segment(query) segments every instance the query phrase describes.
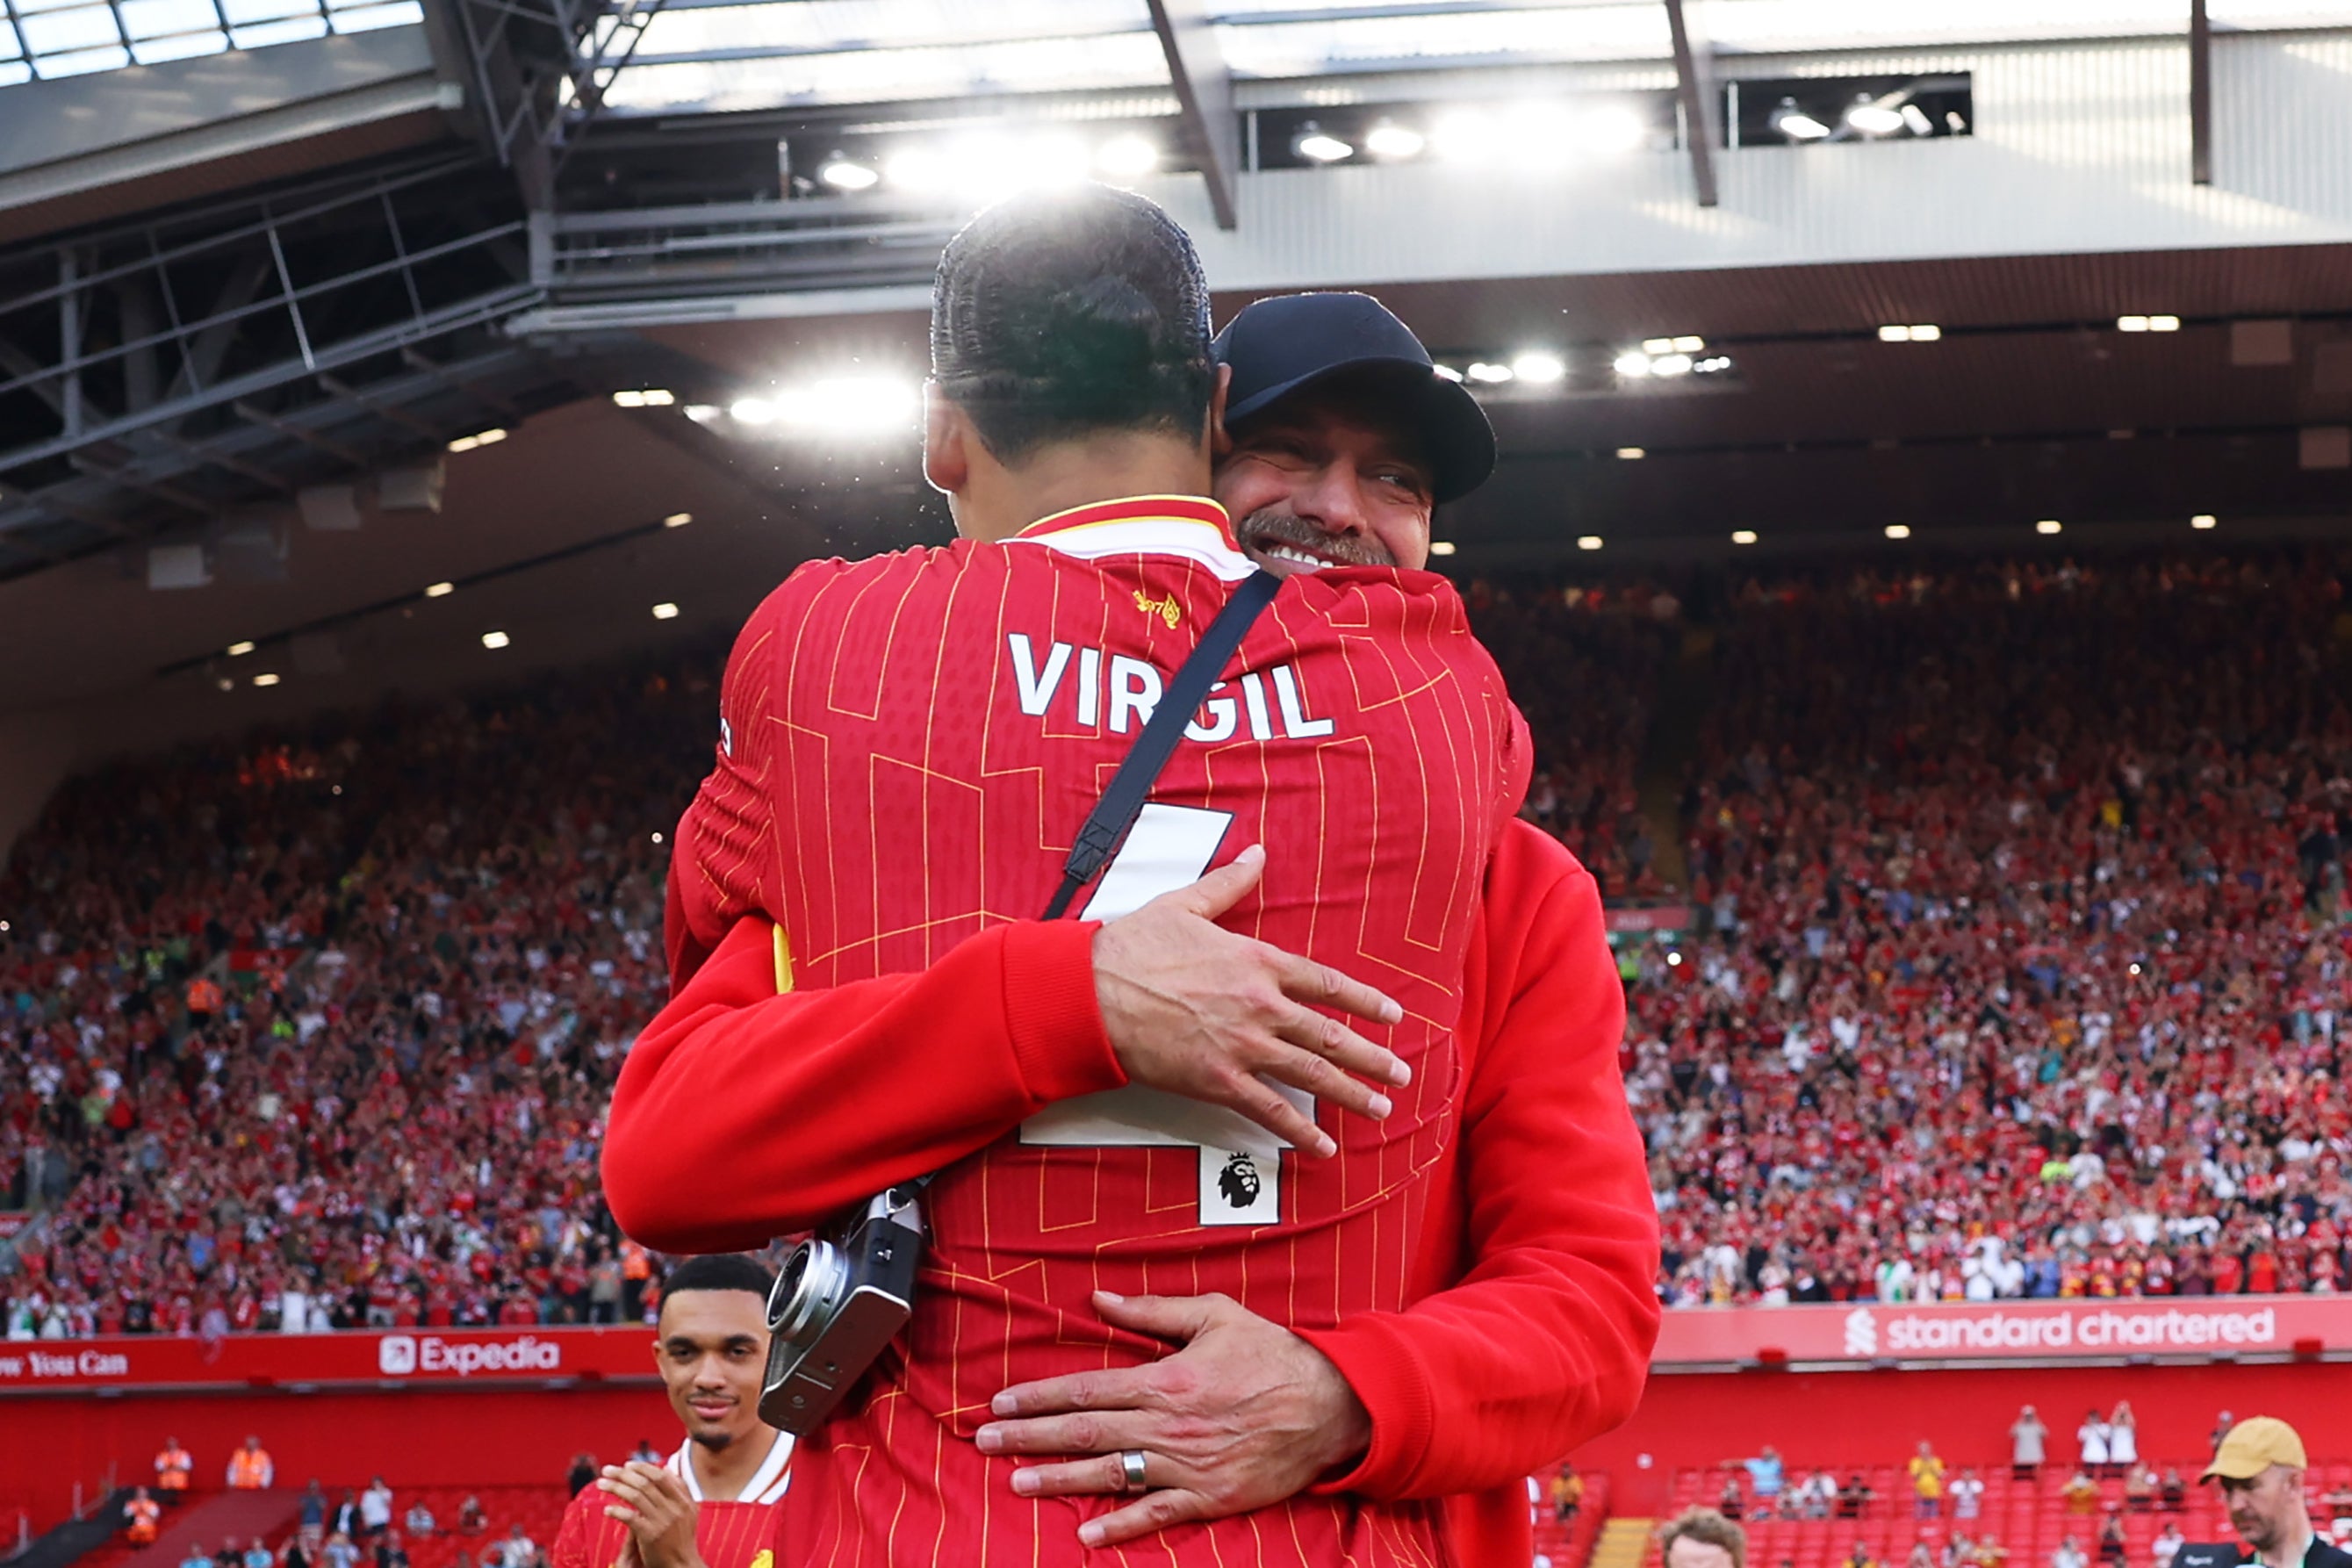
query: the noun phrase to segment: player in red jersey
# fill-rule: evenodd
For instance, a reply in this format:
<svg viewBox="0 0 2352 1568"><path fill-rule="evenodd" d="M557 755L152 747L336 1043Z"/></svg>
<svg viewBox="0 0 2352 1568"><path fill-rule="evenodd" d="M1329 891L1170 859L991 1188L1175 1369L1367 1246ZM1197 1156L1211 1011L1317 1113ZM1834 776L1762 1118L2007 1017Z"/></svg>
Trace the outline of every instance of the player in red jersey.
<svg viewBox="0 0 2352 1568"><path fill-rule="evenodd" d="M1077 462L1050 439L1023 447L991 428L992 389L1052 380L996 362L1066 352L1063 333L990 319L1000 297L1043 286L1109 307L1077 333L1119 343L1146 291L1102 271L1119 244L1068 226L1117 226L1148 204L1104 195L1059 211L984 215L943 259L933 339L946 399L933 405L926 460L971 539L950 550L804 568L753 618L730 668L719 764L681 829L672 942L686 984L634 1050L614 1100L605 1161L608 1196L631 1231L666 1247L726 1245L806 1226L863 1192L954 1160L929 1195L934 1243L914 1324L865 1387L803 1451L793 1549L822 1563L935 1560L1080 1561L1076 1529L1099 1500L1020 1498L969 1438L1007 1378L1141 1363L1160 1348L1095 1316L1093 1291L1226 1292L1257 1313L1307 1327L1401 1306L1460 1076L1452 1031L1478 879L1525 782L1525 737L1448 584L1424 574L1331 570L1289 582L1210 699L1085 913L1109 920L1261 839L1276 853L1228 879L1251 896L1228 920L1276 944L1374 978L1402 1005L1389 1046L1408 1070L1354 1117L1304 1104L1290 1116L1219 1084L1255 1118L1137 1086L1086 1002L1023 984L1017 942L1070 939L1026 921L1055 885L1063 847L1193 638L1249 567L1213 504L1146 498L1066 510L1023 528ZM1437 1509L1308 1495L1250 1515L1169 1531L1147 1549L1155 1561L1433 1562ZM698 948L731 965L730 925L747 915L773 920L793 947L799 994L725 1017L705 1011L690 977ZM904 998L951 999L961 986L1024 1008L997 1060L923 1049ZM689 1179L673 1144L688 1129L740 1155L734 1186ZM1205 485L1205 436L1156 440L1160 462L1192 447L1183 489ZM1132 370L1121 363L1087 390L1112 398ZM1268 1130L1332 1159L1294 1161Z"/></svg>
<svg viewBox="0 0 2352 1568"><path fill-rule="evenodd" d="M563 1516L551 1552L551 1568L775 1568L782 1508L791 1481L793 1438L762 1424L756 1414L769 1339L763 1313L772 1279L764 1267L741 1256L719 1255L686 1260L665 1281L654 1352L672 1406L686 1430L685 1442L663 1465L637 1461L604 1467L598 1480L574 1495Z"/></svg>

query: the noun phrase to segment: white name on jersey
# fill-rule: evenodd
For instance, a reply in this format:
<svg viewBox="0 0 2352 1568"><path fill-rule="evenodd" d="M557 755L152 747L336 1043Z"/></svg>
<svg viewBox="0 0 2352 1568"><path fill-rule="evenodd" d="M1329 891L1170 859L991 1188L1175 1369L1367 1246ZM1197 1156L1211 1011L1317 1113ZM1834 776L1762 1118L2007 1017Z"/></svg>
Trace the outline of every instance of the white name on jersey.
<svg viewBox="0 0 2352 1568"><path fill-rule="evenodd" d="M1164 690L1160 674L1150 663L1127 656L1056 641L1050 645L1041 664L1032 640L1024 633L1007 635L1007 649L1021 710L1027 716L1044 718L1064 692L1079 726L1107 725L1112 734L1124 734L1148 722ZM1307 716L1296 666L1286 664L1239 677L1239 695L1226 694L1232 682L1216 682L1183 735L1195 742L1216 742L1234 738L1245 721L1251 740L1310 739L1333 734L1335 721Z"/></svg>

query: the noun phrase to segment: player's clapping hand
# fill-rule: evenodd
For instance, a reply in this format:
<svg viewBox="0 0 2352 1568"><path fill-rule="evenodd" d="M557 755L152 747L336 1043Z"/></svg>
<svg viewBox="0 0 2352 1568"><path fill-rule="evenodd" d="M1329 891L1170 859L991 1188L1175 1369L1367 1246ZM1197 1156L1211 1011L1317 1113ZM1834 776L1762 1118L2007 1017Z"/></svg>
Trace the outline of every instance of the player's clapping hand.
<svg viewBox="0 0 2352 1568"><path fill-rule="evenodd" d="M604 1507L605 1515L627 1525L629 1535L617 1568L706 1568L696 1541L697 1506L680 1479L661 1466L635 1459L624 1465L604 1467L596 1485L613 1499Z"/></svg>
<svg viewBox="0 0 2352 1568"><path fill-rule="evenodd" d="M1397 1056L1314 1008L1325 1007L1380 1024L1395 1024L1403 1014L1396 1002L1334 969L1218 927L1213 921L1258 885L1265 863L1264 848L1253 845L1232 863L1102 926L1092 945L1097 999L1112 1048L1131 1081L1231 1109L1310 1154L1335 1153L1334 1141L1264 1079L1276 1079L1344 1109L1378 1119L1388 1116L1391 1102L1370 1084L1402 1086L1411 1070Z"/></svg>

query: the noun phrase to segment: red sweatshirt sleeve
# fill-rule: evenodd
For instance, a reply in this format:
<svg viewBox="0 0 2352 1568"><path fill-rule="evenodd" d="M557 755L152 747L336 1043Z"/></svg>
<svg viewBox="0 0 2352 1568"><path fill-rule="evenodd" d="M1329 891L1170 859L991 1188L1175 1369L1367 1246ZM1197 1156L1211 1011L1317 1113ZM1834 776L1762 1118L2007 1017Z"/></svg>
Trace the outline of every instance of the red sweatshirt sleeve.
<svg viewBox="0 0 2352 1568"><path fill-rule="evenodd" d="M1435 1261L1453 1275L1403 1312L1362 1314L1304 1336L1334 1361L1370 1413L1374 1436L1360 1465L1326 1486L1386 1499L1421 1498L1521 1485L1527 1474L1627 1418L1640 1396L1657 1330L1658 1228L1641 1141L1624 1098L1617 1055L1626 1013L1593 879L1562 847L1528 824L1513 823L1502 837L1489 874L1468 976L1464 1039L1475 1051L1466 1085L1453 1194L1461 1222L1458 1256Z"/></svg>
<svg viewBox="0 0 2352 1568"><path fill-rule="evenodd" d="M755 917L739 921L634 1044L615 1086L602 1156L605 1201L625 1234L648 1246L678 1254L744 1249L813 1226L853 1202L977 1151L1053 1101L1124 1084L1096 1003L1091 951L1094 921L1027 921L998 926L961 943L927 971L777 995L772 925Z"/></svg>

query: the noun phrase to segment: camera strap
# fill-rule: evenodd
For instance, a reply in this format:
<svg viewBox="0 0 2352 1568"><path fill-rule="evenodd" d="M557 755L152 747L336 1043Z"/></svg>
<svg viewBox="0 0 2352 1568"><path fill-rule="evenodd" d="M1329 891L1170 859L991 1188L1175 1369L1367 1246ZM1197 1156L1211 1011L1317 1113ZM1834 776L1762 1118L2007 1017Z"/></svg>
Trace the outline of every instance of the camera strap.
<svg viewBox="0 0 2352 1568"><path fill-rule="evenodd" d="M1062 882L1045 912L1045 920L1062 919L1076 895L1099 874L1136 821L1155 782L1233 652L1279 588L1280 577L1262 568L1243 581L1181 667L1080 831L1066 859Z"/></svg>

